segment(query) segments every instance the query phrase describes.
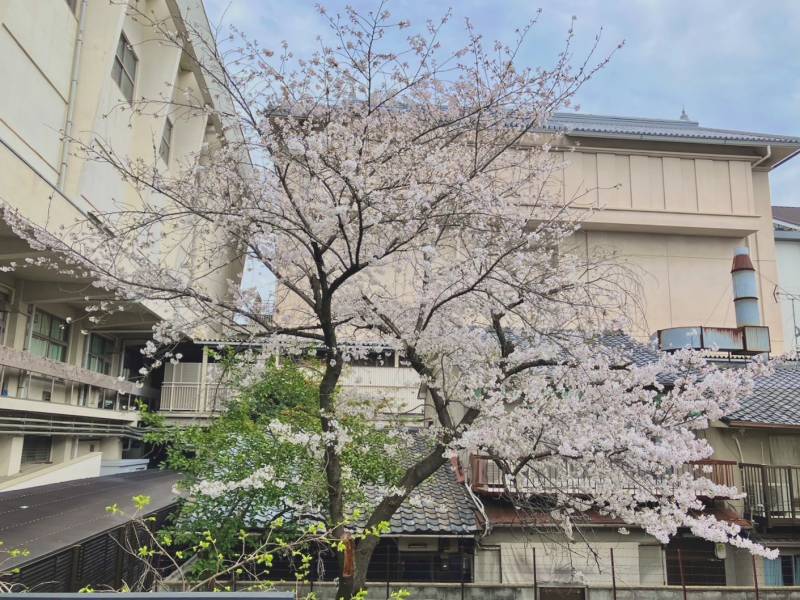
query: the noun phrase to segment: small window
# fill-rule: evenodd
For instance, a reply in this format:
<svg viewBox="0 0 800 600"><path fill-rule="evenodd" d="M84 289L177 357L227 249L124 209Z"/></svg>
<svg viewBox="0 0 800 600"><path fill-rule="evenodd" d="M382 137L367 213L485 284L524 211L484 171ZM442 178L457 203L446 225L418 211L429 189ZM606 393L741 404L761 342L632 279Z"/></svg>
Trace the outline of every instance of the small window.
<svg viewBox="0 0 800 600"><path fill-rule="evenodd" d="M23 439L21 462L24 465L50 462L51 456L51 452L52 438L44 436L38 436L26 435Z"/></svg>
<svg viewBox="0 0 800 600"><path fill-rule="evenodd" d="M37 356L62 362L66 362L69 326L65 320L40 310L36 309L34 315L29 352Z"/></svg>
<svg viewBox="0 0 800 600"><path fill-rule="evenodd" d="M132 104L133 99L134 85L138 60L131 45L123 34L120 38L117 48L112 69L112 79L116 82L127 101Z"/></svg>
<svg viewBox="0 0 800 600"><path fill-rule="evenodd" d="M87 362L86 367L90 370L108 375L111 371L114 351L114 340L95 334L91 334L87 356Z"/></svg>
<svg viewBox="0 0 800 600"><path fill-rule="evenodd" d="M171 120L167 116L164 126L159 149L159 153L164 162L168 164L170 155L172 137L173 127Z"/></svg>

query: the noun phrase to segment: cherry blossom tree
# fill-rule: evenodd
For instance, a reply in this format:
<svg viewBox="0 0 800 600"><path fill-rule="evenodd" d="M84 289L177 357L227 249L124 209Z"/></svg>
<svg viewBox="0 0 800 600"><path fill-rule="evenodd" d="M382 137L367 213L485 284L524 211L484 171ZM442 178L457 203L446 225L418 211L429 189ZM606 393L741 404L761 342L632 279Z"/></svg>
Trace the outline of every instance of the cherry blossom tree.
<svg viewBox="0 0 800 600"><path fill-rule="evenodd" d="M148 351L157 366L175 340L215 331L262 342L264 354L314 351L322 366L318 397L321 434L314 439L323 458L327 521L342 548L339 597L349 598L362 587L377 538L369 535L351 543L342 454L349 443L342 420L365 406L336 391L346 365L378 348L393 351L423 378L435 423L427 432L430 450L415 457L366 517L366 529L387 521L419 485L453 457L477 454L491 457L505 474L510 498L521 501L531 495L517 486L521 473L546 475L567 467L585 474L586 489L556 491L551 516L569 535L575 514L591 509L617 516L664 541L685 526L704 538L772 554L740 536L738 527L704 515L699 497L734 497L737 493L687 471L685 464L711 456L711 447L695 434L735 407L761 366L719 371L688 351L660 357L644 366L603 341L605 331L636 309L636 280L615 258L570 252L571 237L591 212L579 197L565 198L557 177L570 153L554 152L562 141L546 124L554 111L572 108L576 91L605 65L611 54L598 57L599 36L583 60L574 61L573 29L549 68L520 65L520 52L533 36L535 20L516 30L514 42L488 44L468 21L465 46L453 49L442 43L448 16L412 34L409 22L393 18L381 4L375 12L331 16L319 9L330 30L310 57L297 58L285 43L276 53L235 35L220 41L225 53L198 31L137 14L171 43L184 47L221 101L214 107L178 90L170 99L138 98L133 111L207 116L210 123L226 132L225 140L183 163L179 173L164 173L145 160L120 156L108 142L72 143L88 157L113 167L128 182L133 193L111 209L63 231L42 231L6 207L4 217L30 244L128 302L156 303L172 316L157 327ZM265 314L261 295L232 281L221 287L217 274L236 262L263 265L277 280L275 315Z"/></svg>

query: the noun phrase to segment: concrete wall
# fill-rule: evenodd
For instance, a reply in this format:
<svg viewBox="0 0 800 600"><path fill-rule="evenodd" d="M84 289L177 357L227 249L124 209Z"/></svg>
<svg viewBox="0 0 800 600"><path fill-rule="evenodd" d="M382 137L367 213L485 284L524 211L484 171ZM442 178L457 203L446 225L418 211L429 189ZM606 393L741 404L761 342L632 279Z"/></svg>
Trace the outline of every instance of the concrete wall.
<svg viewBox="0 0 800 600"><path fill-rule="evenodd" d="M0 491L9 491L87 478L98 477L100 474L102 453L96 452L81 456L65 462L37 469L0 483Z"/></svg>
<svg viewBox="0 0 800 600"><path fill-rule="evenodd" d="M396 583L388 586L388 593L402 589L411 593L410 600L548 600L548 588L540 585L535 592L533 585L511 585L453 584ZM684 595L682 588L675 586L620 586L616 589L616 600L683 600ZM687 587L685 599L690 600L757 600L755 589L751 587ZM800 587L766 588L761 587L759 600L800 600ZM594 586L585 589L585 600L615 600L614 592L611 586ZM315 583L312 588L318 600L335 600L335 586L331 583ZM368 598L375 600L389 597L385 583L368 584ZM295 591L300 598L311 591L310 585L276 584L275 591ZM247 590L247 585L239 583L236 589L240 591ZM159 589L165 590L173 589L168 583Z"/></svg>

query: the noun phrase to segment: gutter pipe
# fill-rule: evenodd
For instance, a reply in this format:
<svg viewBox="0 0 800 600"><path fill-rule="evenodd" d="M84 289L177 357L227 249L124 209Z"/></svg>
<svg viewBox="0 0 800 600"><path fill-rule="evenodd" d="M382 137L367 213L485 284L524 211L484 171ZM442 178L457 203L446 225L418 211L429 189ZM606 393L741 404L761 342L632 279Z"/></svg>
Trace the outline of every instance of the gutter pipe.
<svg viewBox="0 0 800 600"><path fill-rule="evenodd" d="M72 130L74 117L74 108L77 90L80 68L80 61L84 34L85 22L88 6L88 0L82 0L80 10L79 19L71 70L72 75L71 77L70 88L67 105L67 110L60 156L57 184L58 191L63 191L66 179L66 175L68 167L68 156L70 144L70 138Z"/></svg>

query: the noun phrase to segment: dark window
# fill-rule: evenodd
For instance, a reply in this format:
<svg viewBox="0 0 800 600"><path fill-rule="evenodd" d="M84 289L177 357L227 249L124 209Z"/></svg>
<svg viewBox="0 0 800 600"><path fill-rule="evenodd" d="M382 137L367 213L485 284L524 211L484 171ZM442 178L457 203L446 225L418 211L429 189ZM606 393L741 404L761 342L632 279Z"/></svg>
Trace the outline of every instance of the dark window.
<svg viewBox="0 0 800 600"><path fill-rule="evenodd" d="M162 159L169 164L173 127L172 121L167 117L162 131L162 135L159 149L159 153Z"/></svg>
<svg viewBox="0 0 800 600"><path fill-rule="evenodd" d="M112 68L112 79L116 82L127 101L132 104L133 99L134 85L138 60L131 45L123 33L119 40Z"/></svg>
<svg viewBox="0 0 800 600"><path fill-rule="evenodd" d="M667 585L705 585L722 586L726 585L724 561L716 557L714 543L691 539L677 539L673 540L666 548L667 580Z"/></svg>
<svg viewBox="0 0 800 600"><path fill-rule="evenodd" d="M67 360L67 345L69 326L65 320L40 310L36 308L34 315L29 352L37 356L63 362Z"/></svg>
<svg viewBox="0 0 800 600"><path fill-rule="evenodd" d="M21 463L26 464L46 463L50 461L52 438L44 436L24 436Z"/></svg>
<svg viewBox="0 0 800 600"><path fill-rule="evenodd" d="M90 370L108 375L111 371L114 351L114 340L95 334L91 334L87 356L86 367Z"/></svg>
<svg viewBox="0 0 800 600"><path fill-rule="evenodd" d="M0 344L4 343L5 332L7 320L10 313L10 295L4 292L0 291Z"/></svg>
<svg viewBox="0 0 800 600"><path fill-rule="evenodd" d="M788 586L792 586L796 584L794 575L795 557L790 555L780 555L783 585Z"/></svg>

